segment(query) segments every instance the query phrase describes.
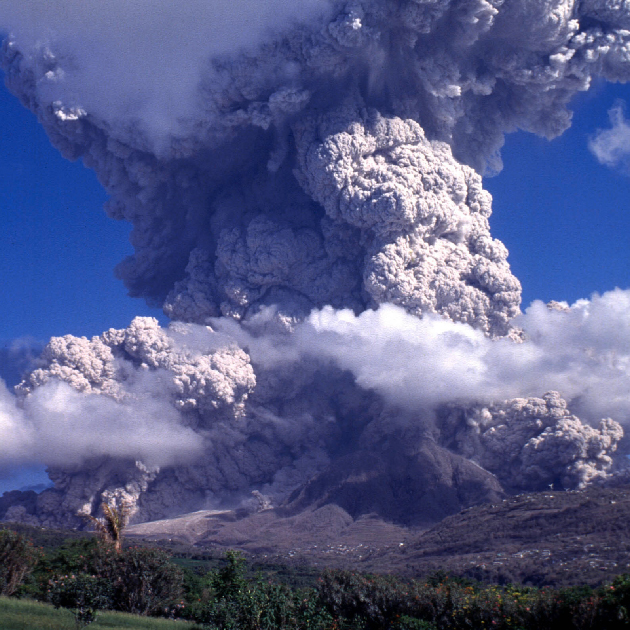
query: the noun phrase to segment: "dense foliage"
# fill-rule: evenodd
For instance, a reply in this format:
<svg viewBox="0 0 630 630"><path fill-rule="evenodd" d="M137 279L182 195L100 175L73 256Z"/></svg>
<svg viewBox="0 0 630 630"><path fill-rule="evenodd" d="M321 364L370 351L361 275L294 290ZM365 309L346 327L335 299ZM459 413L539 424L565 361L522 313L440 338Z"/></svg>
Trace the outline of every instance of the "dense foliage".
<svg viewBox="0 0 630 630"><path fill-rule="evenodd" d="M438 575L427 581L405 582L389 576L369 576L346 572L325 572L318 593L322 602L339 622L339 628L374 630L390 628L424 628L438 630L456 630L489 628L522 630L529 627L537 630L568 629L613 629L630 627L630 575L621 576L612 584L595 591L589 588L577 588L562 590L475 584Z"/></svg>
<svg viewBox="0 0 630 630"><path fill-rule="evenodd" d="M24 589L37 597L46 598L47 589L44 593L42 586L65 575L83 575L96 576L108 584L110 598L106 607L119 611L145 615L159 615L172 616L177 607L182 608L184 591L184 572L172 562L170 556L162 550L155 548L130 547L118 552L113 545L105 544L95 539L83 539L63 546L53 552L46 554L34 575L34 583Z"/></svg>
<svg viewBox="0 0 630 630"><path fill-rule="evenodd" d="M226 566L206 576L208 592L186 611L185 615L212 630L268 630L296 628L324 629L333 627L334 621L332 617L319 600L316 589L292 589L285 585L273 583L258 576L252 580L246 579L246 564L244 558L238 553L230 551L226 554Z"/></svg>
<svg viewBox="0 0 630 630"><path fill-rule="evenodd" d="M249 573L244 557L236 552L228 552L221 566L211 571L180 567L161 549L129 547L117 553L114 547L95 539L76 540L42 554L36 567L29 575L38 554L23 536L0 531L0 540L5 543L0 575L8 575L12 566L27 567L23 571L11 574L12 591L73 610L78 626L87 625L102 608L146 615L188 619L209 630L463 630L493 628L500 630L549 629L561 628L582 630L630 628L630 575L619 576L615 581L596 589L585 587L565 589L488 585L440 574L424 580L405 580L392 576L374 576L345 571L324 571L315 588L290 586L269 578Z"/></svg>
<svg viewBox="0 0 630 630"><path fill-rule="evenodd" d="M168 555L159 549L131 547L119 553L109 553L99 573L111 582L113 590L113 609L143 615L173 615L176 607L183 605L183 574L180 568L171 562Z"/></svg>
<svg viewBox="0 0 630 630"><path fill-rule="evenodd" d="M93 622L96 618L98 610L108 608L111 603L111 589L108 581L96 576L80 574L60 576L50 581L48 592L50 602L57 608L63 607L71 610L74 615L77 628L81 628Z"/></svg>
<svg viewBox="0 0 630 630"><path fill-rule="evenodd" d="M25 537L10 530L0 530L0 595L13 595L24 580L31 572L36 565L38 554L29 540Z"/></svg>

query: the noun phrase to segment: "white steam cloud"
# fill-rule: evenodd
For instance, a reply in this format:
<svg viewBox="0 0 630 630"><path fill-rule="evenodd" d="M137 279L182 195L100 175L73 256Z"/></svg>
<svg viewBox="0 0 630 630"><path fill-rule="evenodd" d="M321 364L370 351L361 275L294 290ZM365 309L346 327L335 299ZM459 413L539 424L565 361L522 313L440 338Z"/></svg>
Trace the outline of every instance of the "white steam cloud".
<svg viewBox="0 0 630 630"><path fill-rule="evenodd" d="M16 407L15 397L3 387L1 392L0 421L0 441L3 446L0 458L0 467L38 463L50 466L71 466L83 464L87 460L105 456L141 460L152 466L172 465L182 461L192 461L203 453L203 442L198 434L180 424L181 419L176 410L168 406L158 397L140 397L133 402L119 403L107 397L81 394L63 382L51 382L37 390L20 408Z"/></svg>
<svg viewBox="0 0 630 630"><path fill-rule="evenodd" d="M549 309L542 302L536 301L516 320L526 335L525 343L514 343L509 339L493 340L469 326L428 315L420 320L395 306L384 305L377 311L367 311L357 317L347 311L337 312L327 309L313 314L299 331L300 347L316 356L332 358L339 366L352 372L360 386L378 391L391 402L416 410L446 403L484 403L511 398L532 396L551 390L559 390L570 403L572 411L592 424L609 415L624 424L630 422L630 292L617 290L588 300L581 300L565 311Z"/></svg>
<svg viewBox="0 0 630 630"><path fill-rule="evenodd" d="M12 1L0 5L0 27L9 32L1 54L8 87L35 113L60 151L94 169L111 197L105 210L112 218L132 222L135 253L116 268L131 294L161 305L174 322L166 331L145 317L94 338L52 338L34 369L16 389L16 400L2 392L1 461L46 461L56 487L41 494L35 507L15 506L4 517L49 524L71 523L77 509L93 511L104 497L132 501L138 518L155 518L210 502L225 501L257 488L280 500L350 457L369 459L387 436L411 449L396 456L410 462L429 435L439 462L468 457L497 477L462 463L462 488L475 486L483 474L486 494L459 495L461 505L492 496L487 488L578 487L610 477L614 454L629 418L630 297L621 289L569 307L536 303L520 315L520 284L510 271L505 246L490 235L491 196L482 187L481 173L499 169L503 135L518 128L552 138L570 126L569 101L595 78L630 81L630 8L615 0L435 0L334 0L134 3L65 0L55 3ZM617 160L625 120L613 112L613 130L600 133L591 144L599 160Z"/></svg>
<svg viewBox="0 0 630 630"><path fill-rule="evenodd" d="M626 167L630 166L630 125L625 116L625 104L622 102L617 102L608 112L611 124L611 128L598 130L596 134L589 142L589 147L592 152L600 163L610 167L622 166Z"/></svg>
<svg viewBox="0 0 630 630"><path fill-rule="evenodd" d="M630 292L617 289L561 309L551 308L537 300L515 321L524 331L525 341L518 344L507 338L493 339L468 325L429 315L420 319L395 306L386 304L357 316L350 310L336 311L328 307L314 312L290 334L252 335L243 327L226 319L213 320L213 324L246 348L254 364L267 369L306 357L332 361L340 368L351 372L361 388L377 391L391 404L417 411L447 403L482 404L518 397L529 397L551 390L559 390L580 417L594 424L607 415L624 424L630 423ZM262 313L247 325L255 327L272 314Z"/></svg>

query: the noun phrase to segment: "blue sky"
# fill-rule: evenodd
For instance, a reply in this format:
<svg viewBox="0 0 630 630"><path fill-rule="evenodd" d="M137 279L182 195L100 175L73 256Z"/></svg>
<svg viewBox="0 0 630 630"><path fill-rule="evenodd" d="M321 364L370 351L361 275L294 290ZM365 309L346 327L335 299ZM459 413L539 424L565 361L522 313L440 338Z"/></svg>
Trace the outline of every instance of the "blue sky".
<svg viewBox="0 0 630 630"><path fill-rule="evenodd" d="M94 175L80 164L67 162L52 146L33 115L2 87L0 91L0 206L3 228L0 232L0 285L4 308L0 312L0 346L7 346L17 339L30 338L44 342L52 335L95 335L111 327L126 327L135 315L164 316L137 299L131 299L113 273L114 265L132 251L128 241L129 226L108 219L101 207L107 197ZM494 213L491 219L493 235L503 241L509 249L512 269L523 285L523 307L535 299L572 301L614 288L630 287L630 178L625 172L600 165L588 148L588 139L600 128L609 127L608 111L618 99L630 101L630 86L600 84L574 102L574 124L568 132L552 142L523 133L509 135L503 152L504 168L503 173L484 182L494 197ZM41 480L41 471L0 482L0 492Z"/></svg>
<svg viewBox="0 0 630 630"><path fill-rule="evenodd" d="M523 284L523 308L536 299L573 301L618 287L627 289L630 285L630 178L627 171L600 165L588 147L588 141L599 128L609 128L608 111L618 100L630 102L630 86L615 84L601 84L574 100L574 117L572 127L560 137L550 141L523 132L509 135L503 153L504 169L497 177L485 179L485 186L493 194L494 200L491 221L493 236L503 241L510 251L509 261L515 274Z"/></svg>
<svg viewBox="0 0 630 630"><path fill-rule="evenodd" d="M53 148L34 115L24 108L6 89L2 80L0 95L0 210L3 228L0 232L0 289L4 304L0 317L0 340L4 343L15 338L30 337L44 341L51 336L68 334L92 336L110 327L125 327L135 315L160 315L160 311L148 308L142 301L129 298L123 285L114 276L114 265L132 252L128 239L129 225L109 219L102 209L106 196L95 175L80 163L67 161Z"/></svg>

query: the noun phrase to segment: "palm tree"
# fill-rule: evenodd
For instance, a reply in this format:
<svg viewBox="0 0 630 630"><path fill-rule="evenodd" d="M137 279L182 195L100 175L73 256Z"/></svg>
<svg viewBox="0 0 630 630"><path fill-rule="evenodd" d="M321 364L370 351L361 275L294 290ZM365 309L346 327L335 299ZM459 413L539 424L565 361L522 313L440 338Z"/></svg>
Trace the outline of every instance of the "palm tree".
<svg viewBox="0 0 630 630"><path fill-rule="evenodd" d="M123 502L120 507L102 502L101 507L105 518L97 518L88 514L80 514L91 523L100 537L108 544L112 544L118 554L122 549L122 537L123 531L127 524L129 515L129 506Z"/></svg>

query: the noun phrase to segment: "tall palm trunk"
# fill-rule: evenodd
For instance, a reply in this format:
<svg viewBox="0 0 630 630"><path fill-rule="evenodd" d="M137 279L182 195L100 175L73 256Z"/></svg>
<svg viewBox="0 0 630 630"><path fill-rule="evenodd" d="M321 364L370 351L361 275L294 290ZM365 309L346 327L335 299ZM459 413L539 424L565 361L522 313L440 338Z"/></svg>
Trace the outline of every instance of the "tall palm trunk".
<svg viewBox="0 0 630 630"><path fill-rule="evenodd" d="M97 518L88 514L83 515L92 525L97 533L107 544L111 544L118 554L122 549L122 545L123 531L127 524L129 513L129 507L124 503L119 507L103 502L101 506L104 518Z"/></svg>

